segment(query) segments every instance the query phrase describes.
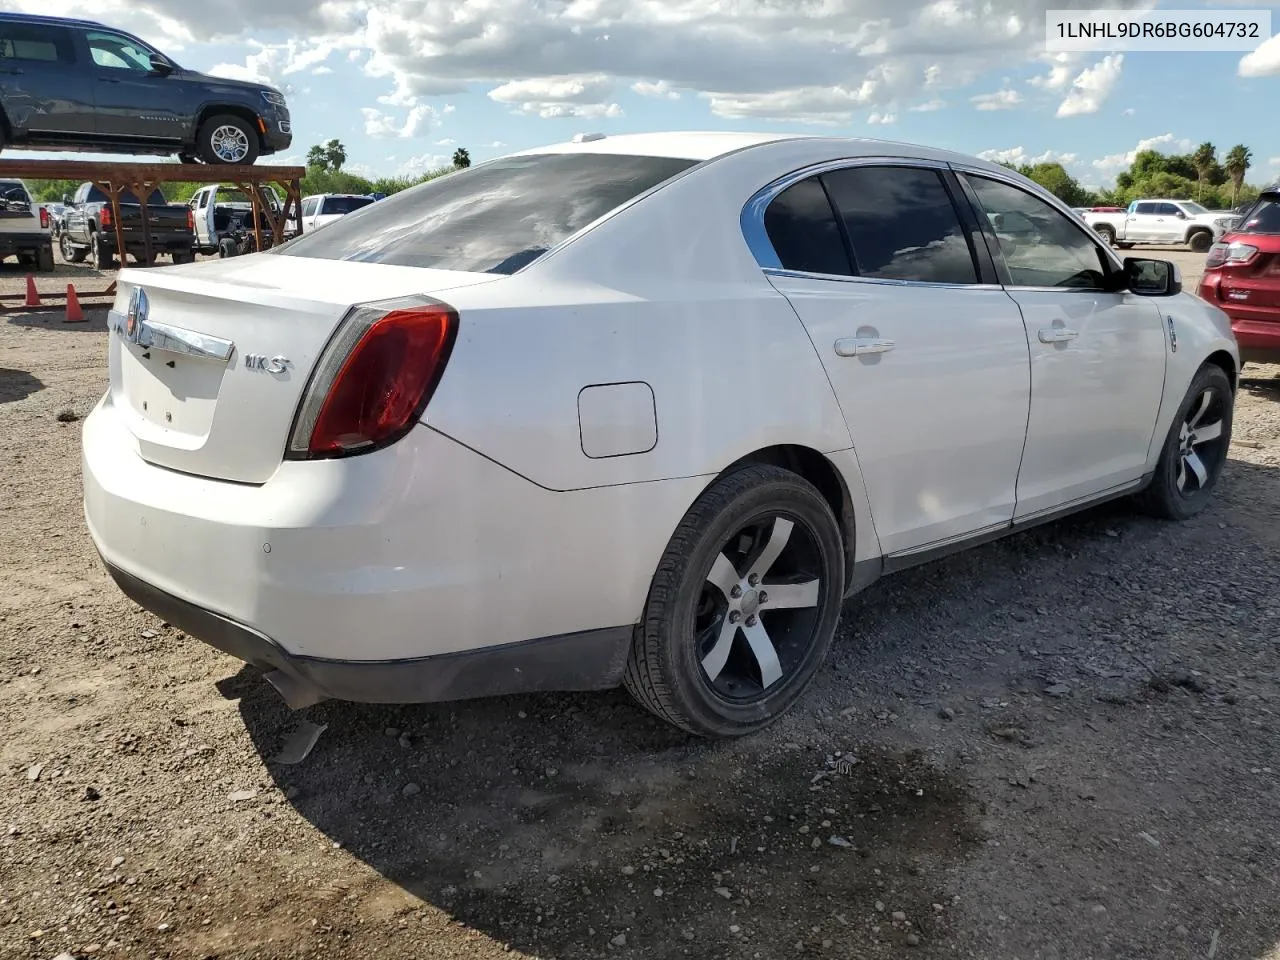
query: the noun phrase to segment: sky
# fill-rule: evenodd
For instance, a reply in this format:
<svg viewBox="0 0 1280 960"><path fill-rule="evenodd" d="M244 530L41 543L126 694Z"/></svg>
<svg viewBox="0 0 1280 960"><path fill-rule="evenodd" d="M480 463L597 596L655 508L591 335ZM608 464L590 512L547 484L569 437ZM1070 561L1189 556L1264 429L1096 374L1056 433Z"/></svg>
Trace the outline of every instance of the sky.
<svg viewBox="0 0 1280 960"><path fill-rule="evenodd" d="M1108 187L1141 148L1181 153L1208 139L1221 151L1242 142L1254 151L1249 182L1280 179L1280 125L1273 121L1280 90L1280 34L1252 52L1045 52L1045 10L1097 6L1068 0L169 0L61 0L59 13L90 18L137 34L187 68L274 84L287 95L294 122L294 146L265 162L301 162L309 146L336 137L347 147L347 170L366 175L406 175L446 165L457 146L466 146L474 162L590 132L610 134L666 130L731 130L803 132L900 140L1011 162L1059 161L1087 187ZM1110 0L1110 9L1275 9L1256 0L1154 3L1149 0ZM10 0L7 6L43 13L45 0Z"/></svg>

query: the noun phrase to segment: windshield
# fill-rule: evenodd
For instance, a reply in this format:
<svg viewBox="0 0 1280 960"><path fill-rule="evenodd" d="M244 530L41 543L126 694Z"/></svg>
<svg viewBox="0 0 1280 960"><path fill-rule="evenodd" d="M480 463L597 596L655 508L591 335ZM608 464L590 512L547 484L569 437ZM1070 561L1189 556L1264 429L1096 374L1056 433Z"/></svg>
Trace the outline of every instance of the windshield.
<svg viewBox="0 0 1280 960"><path fill-rule="evenodd" d="M374 202L371 197L356 196L350 197L338 197L332 196L324 199L319 213L327 215L345 215L370 204Z"/></svg>
<svg viewBox="0 0 1280 960"><path fill-rule="evenodd" d="M1206 214L1210 212L1208 209L1197 203L1192 201L1181 201L1180 205L1183 210L1189 214L1194 215Z"/></svg>
<svg viewBox="0 0 1280 960"><path fill-rule="evenodd" d="M513 273L601 216L695 164L694 160L624 155L572 153L508 157L449 174L395 194L277 249L279 255L371 262L476 272Z"/></svg>
<svg viewBox="0 0 1280 960"><path fill-rule="evenodd" d="M1263 234L1280 234L1280 193L1263 195L1243 216L1238 224L1232 228L1232 233Z"/></svg>

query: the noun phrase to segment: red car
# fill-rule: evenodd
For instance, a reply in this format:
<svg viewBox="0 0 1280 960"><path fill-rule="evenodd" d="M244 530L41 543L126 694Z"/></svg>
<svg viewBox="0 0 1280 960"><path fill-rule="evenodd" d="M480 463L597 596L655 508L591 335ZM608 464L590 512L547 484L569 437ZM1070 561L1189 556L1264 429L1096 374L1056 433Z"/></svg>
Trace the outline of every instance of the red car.
<svg viewBox="0 0 1280 960"><path fill-rule="evenodd" d="M1199 291L1201 297L1224 311L1230 318L1239 347L1242 362L1280 363L1280 183L1262 193L1258 199L1208 252Z"/></svg>

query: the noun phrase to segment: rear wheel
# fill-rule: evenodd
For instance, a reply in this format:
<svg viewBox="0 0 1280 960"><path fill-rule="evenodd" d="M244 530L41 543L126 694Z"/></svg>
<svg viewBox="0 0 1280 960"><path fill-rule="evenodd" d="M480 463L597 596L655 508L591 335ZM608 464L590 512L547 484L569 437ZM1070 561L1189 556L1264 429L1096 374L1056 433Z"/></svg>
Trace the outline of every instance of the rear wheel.
<svg viewBox="0 0 1280 960"><path fill-rule="evenodd" d="M40 272L53 272L55 268L52 244L38 248L36 259L36 269Z"/></svg>
<svg viewBox="0 0 1280 960"><path fill-rule="evenodd" d="M91 236L90 254L93 265L99 270L110 270L115 266L112 252L101 242L100 233L95 231Z"/></svg>
<svg viewBox="0 0 1280 960"><path fill-rule="evenodd" d="M198 155L206 164L225 165L249 165L255 163L260 151L258 135L246 121L235 115L214 115L202 125L197 136Z"/></svg>
<svg viewBox="0 0 1280 960"><path fill-rule="evenodd" d="M194 262L196 256L194 250L188 251L173 251L171 255L174 264L185 264Z"/></svg>
<svg viewBox="0 0 1280 960"><path fill-rule="evenodd" d="M1131 242L1119 242L1114 245L1119 249L1126 250L1130 249L1135 245Z"/></svg>
<svg viewBox="0 0 1280 960"><path fill-rule="evenodd" d="M624 680L629 691L646 709L683 730L704 737L736 737L765 727L788 709L808 686L831 645L843 598L844 554L840 528L829 504L814 487L798 475L774 466L754 465L733 472L717 481L694 503L675 532L653 578L641 625L637 629Z"/></svg>
<svg viewBox="0 0 1280 960"><path fill-rule="evenodd" d="M1151 483L1138 497L1139 506L1153 515L1172 520L1186 520L1198 513L1207 505L1227 458L1232 432L1234 396L1230 381L1221 368L1210 364L1201 368L1194 379L1176 415L1167 437Z"/></svg>
<svg viewBox="0 0 1280 960"><path fill-rule="evenodd" d="M1095 227L1095 231L1103 241L1109 245L1115 242L1115 232L1113 228L1106 224Z"/></svg>

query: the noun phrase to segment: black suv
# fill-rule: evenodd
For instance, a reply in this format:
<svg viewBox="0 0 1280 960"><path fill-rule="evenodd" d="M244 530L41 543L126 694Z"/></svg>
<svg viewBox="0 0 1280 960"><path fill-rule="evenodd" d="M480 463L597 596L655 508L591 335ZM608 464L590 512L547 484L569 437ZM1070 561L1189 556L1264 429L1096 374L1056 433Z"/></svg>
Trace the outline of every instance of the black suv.
<svg viewBox="0 0 1280 960"><path fill-rule="evenodd" d="M0 147L163 155L177 154L182 161L216 164L252 164L259 156L285 150L293 140L286 100L279 91L265 85L215 77L183 69L166 56L130 34L90 21L0 12Z"/></svg>

